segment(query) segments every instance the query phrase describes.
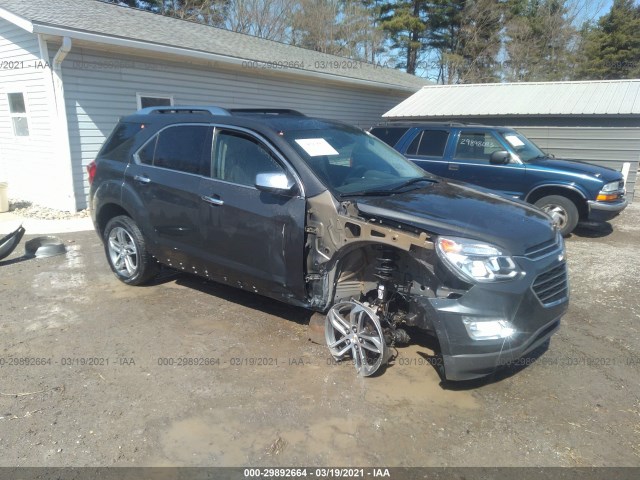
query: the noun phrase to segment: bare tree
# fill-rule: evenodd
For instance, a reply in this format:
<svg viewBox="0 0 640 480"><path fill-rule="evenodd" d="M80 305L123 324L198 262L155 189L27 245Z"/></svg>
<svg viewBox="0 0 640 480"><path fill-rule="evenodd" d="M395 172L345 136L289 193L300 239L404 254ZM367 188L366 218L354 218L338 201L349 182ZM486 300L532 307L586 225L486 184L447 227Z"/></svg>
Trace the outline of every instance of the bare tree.
<svg viewBox="0 0 640 480"><path fill-rule="evenodd" d="M577 10L570 11L561 0L557 0L527 1L523 9L515 14L507 23L505 44L508 60L505 64L504 75L507 80L518 81L553 80L569 79L572 71L573 56L578 44L578 32L573 24Z"/></svg>
<svg viewBox="0 0 640 480"><path fill-rule="evenodd" d="M289 42L291 35L291 30L290 26L293 14L298 4L298 0L230 0L227 7L227 17L225 23L225 27L233 31L243 33L281 42Z"/></svg>

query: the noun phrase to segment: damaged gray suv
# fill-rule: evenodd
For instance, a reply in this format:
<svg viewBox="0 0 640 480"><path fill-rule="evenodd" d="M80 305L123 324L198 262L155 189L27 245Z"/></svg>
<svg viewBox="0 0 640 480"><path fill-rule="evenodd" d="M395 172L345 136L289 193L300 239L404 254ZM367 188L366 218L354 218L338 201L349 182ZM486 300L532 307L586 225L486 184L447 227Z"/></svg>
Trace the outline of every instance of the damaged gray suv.
<svg viewBox="0 0 640 480"><path fill-rule="evenodd" d="M153 279L162 264L287 303L326 313L325 334L330 353L337 359L351 358L359 374L370 376L389 361L391 346L409 341L407 330L423 329L436 339L446 380L467 380L491 374L497 367L513 362L547 341L557 329L568 304L568 283L563 239L545 214L524 202L506 199L494 193L430 175L375 137L343 123L307 117L292 110L233 110L199 107L151 107L122 119L89 167L91 216L105 249L107 259L117 278L130 285L138 285Z"/></svg>

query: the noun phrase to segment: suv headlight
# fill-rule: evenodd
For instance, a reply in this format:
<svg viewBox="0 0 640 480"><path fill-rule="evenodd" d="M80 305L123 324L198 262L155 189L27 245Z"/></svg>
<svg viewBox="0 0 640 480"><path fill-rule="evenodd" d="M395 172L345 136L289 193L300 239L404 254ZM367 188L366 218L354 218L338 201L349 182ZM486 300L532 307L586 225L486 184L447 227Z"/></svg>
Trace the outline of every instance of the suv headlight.
<svg viewBox="0 0 640 480"><path fill-rule="evenodd" d="M495 246L467 239L452 237L438 237L436 244L436 250L438 255L451 270L465 281L478 282L492 282L512 279L521 273L511 256L506 255Z"/></svg>

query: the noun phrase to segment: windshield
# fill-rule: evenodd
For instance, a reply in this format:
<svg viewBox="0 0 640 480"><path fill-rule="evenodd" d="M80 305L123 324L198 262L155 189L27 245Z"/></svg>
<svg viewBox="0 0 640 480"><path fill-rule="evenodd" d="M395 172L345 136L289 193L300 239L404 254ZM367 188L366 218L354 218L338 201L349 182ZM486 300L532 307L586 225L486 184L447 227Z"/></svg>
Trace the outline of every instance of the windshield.
<svg viewBox="0 0 640 480"><path fill-rule="evenodd" d="M284 131L284 138L302 157L326 186L339 196L355 194L391 191L404 185L420 181L420 179L430 180L435 178L410 162L403 156L380 140L356 128L344 125L318 129Z"/></svg>
<svg viewBox="0 0 640 480"><path fill-rule="evenodd" d="M537 158L540 158L548 156L541 150L534 143L524 136L515 132L501 132L502 136L519 157L525 163Z"/></svg>

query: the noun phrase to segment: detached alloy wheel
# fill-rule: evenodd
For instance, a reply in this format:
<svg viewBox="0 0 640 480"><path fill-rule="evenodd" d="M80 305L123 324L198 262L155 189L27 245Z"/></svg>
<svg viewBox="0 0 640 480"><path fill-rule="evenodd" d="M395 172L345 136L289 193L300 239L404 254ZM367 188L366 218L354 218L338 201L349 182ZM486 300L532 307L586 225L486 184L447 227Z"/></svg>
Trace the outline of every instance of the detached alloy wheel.
<svg viewBox="0 0 640 480"><path fill-rule="evenodd" d="M335 304L327 313L325 327L325 338L331 354L336 360L340 360L350 355L358 374L365 376L373 375L388 359L388 351L378 317L372 309L358 302L352 301Z"/></svg>
<svg viewBox="0 0 640 480"><path fill-rule="evenodd" d="M542 198L535 203L536 206L547 213L551 217L563 236L568 236L577 225L579 218L579 213L577 207L574 202L566 197L558 195L551 195Z"/></svg>
<svg viewBox="0 0 640 480"><path fill-rule="evenodd" d="M106 255L111 268L118 279L129 285L142 285L156 275L158 266L156 262L147 251L145 240L138 226L129 216L117 216L110 220L105 229L103 237Z"/></svg>

